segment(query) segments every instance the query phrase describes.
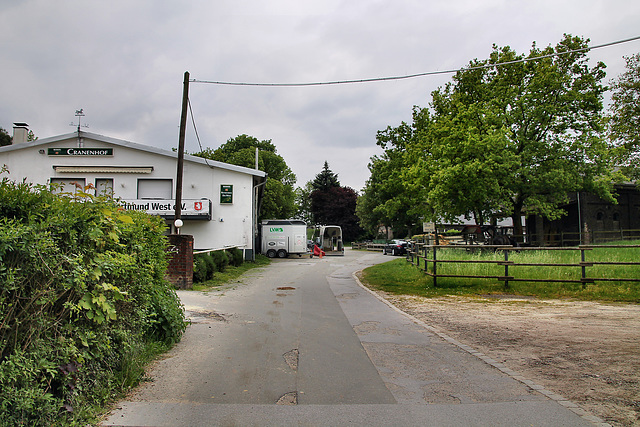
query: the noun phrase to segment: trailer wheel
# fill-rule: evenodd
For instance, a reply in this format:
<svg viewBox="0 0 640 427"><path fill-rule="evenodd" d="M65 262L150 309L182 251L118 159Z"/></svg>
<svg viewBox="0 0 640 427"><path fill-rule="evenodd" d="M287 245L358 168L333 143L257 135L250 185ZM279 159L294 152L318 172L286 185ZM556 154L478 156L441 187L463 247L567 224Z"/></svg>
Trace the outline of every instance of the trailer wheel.
<svg viewBox="0 0 640 427"><path fill-rule="evenodd" d="M270 258L275 258L276 255L276 251L273 249L269 249L266 254L267 257Z"/></svg>
<svg viewBox="0 0 640 427"><path fill-rule="evenodd" d="M280 249L279 251L278 249L277 256L280 258L286 258L288 254L287 254L286 250L282 249Z"/></svg>

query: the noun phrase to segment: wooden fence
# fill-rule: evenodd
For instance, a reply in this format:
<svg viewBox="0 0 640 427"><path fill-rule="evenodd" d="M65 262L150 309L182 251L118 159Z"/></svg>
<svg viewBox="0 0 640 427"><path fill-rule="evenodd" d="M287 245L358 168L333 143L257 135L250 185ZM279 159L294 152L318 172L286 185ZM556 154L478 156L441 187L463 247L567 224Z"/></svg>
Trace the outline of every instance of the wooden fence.
<svg viewBox="0 0 640 427"><path fill-rule="evenodd" d="M581 234L578 232L560 232L553 234L548 234L544 236L546 246L577 246L583 244L599 245L610 242L636 240L640 239L640 230L634 229L619 229L617 230L592 230ZM515 236L519 242L537 242L539 237L535 234Z"/></svg>
<svg viewBox="0 0 640 427"><path fill-rule="evenodd" d="M382 251L385 245L384 243L377 243L365 242L359 243L355 242L353 243L352 244L352 249L364 249L372 251Z"/></svg>
<svg viewBox="0 0 640 427"><path fill-rule="evenodd" d="M588 269L600 265L623 266L629 269L640 266L640 262L604 261L588 261L586 254L591 251L603 248L627 250L640 247L640 245L584 245L576 247L525 247L478 245L415 245L407 252L407 260L419 268L422 261L424 273L432 277L436 287L438 278L462 278L493 279L504 282L505 288L509 288L509 282L556 282L581 283L583 288L588 284L597 282L640 282L640 277L631 278L595 277L588 275ZM510 254L515 251L519 252L528 251L580 251L581 262L577 263L517 263L509 258ZM550 279L545 279L526 277L517 277L514 273L514 267L557 267L559 272L561 268L574 268L579 267L581 271L581 277L577 279L567 279L559 277ZM447 263L470 264L492 264L504 267L504 275L476 275L454 274L438 274L438 265ZM455 260L439 259L438 252L444 250L452 250L455 249L464 249L470 251L501 251L504 255L504 260Z"/></svg>
<svg viewBox="0 0 640 427"><path fill-rule="evenodd" d="M544 235L545 247L554 247L558 246L565 247L572 247L584 244L598 245L610 242L621 241L640 240L640 230L636 229L621 229L604 231L597 230L586 233L572 232L560 232L553 234ZM384 248L384 244L379 241L372 242L356 242L352 243L352 249L381 250ZM460 234L446 235L439 235L440 243L465 244L464 237ZM523 235L510 235L525 245L537 244L539 237L535 234L527 234ZM431 244L435 243L435 235L422 235L422 240L418 242Z"/></svg>

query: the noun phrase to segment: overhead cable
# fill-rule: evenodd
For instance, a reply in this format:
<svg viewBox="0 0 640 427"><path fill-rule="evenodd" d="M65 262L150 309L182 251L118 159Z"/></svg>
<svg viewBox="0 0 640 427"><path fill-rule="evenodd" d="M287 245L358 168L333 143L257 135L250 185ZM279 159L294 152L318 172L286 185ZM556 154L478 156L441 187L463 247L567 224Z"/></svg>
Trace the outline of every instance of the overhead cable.
<svg viewBox="0 0 640 427"><path fill-rule="evenodd" d="M190 113L191 118L197 140L200 148L200 152L203 152L204 150L202 146L200 138L197 129L196 124L191 105L190 101L191 100L187 98L188 106ZM209 166L211 166L208 161L206 157L203 157L205 161L205 163Z"/></svg>
<svg viewBox="0 0 640 427"><path fill-rule="evenodd" d="M213 81L205 80L191 79L190 81L196 83L202 83L219 85L238 86L281 87L294 87L317 86L348 84L401 80L434 75L447 74L451 74L462 71L491 68L499 66L527 62L574 53L588 51L634 41L640 39L640 36L634 37L607 43L568 51L556 52L550 54L504 62L492 64L488 64L463 68L418 73L398 76L333 81L297 83L260 83L238 82Z"/></svg>

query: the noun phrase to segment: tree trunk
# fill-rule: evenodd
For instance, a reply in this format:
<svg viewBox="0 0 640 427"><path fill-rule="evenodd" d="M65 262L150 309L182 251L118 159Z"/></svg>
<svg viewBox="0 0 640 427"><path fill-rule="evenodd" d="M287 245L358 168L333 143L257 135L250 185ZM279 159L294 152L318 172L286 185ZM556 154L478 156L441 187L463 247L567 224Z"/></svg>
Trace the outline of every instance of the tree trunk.
<svg viewBox="0 0 640 427"><path fill-rule="evenodd" d="M522 203L516 203L513 207L513 212L511 216L514 228L514 237L518 242L522 243L523 241L522 213Z"/></svg>
<svg viewBox="0 0 640 427"><path fill-rule="evenodd" d="M542 215L539 214L535 216L536 226L536 241L538 246L543 247L545 246L544 222L544 217L543 219Z"/></svg>

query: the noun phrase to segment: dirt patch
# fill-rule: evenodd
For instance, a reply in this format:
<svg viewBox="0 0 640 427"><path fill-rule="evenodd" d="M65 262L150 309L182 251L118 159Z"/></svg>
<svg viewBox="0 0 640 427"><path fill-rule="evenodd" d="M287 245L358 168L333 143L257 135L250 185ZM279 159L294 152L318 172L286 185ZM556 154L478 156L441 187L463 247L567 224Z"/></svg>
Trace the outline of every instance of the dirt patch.
<svg viewBox="0 0 640 427"><path fill-rule="evenodd" d="M227 320L224 316L218 313L208 310L196 308L185 309L185 317L192 323L209 323L212 321L221 321L226 322Z"/></svg>
<svg viewBox="0 0 640 427"><path fill-rule="evenodd" d="M515 297L495 298L446 297L433 299L395 295L378 292L397 307L465 344L469 345L546 388L565 397L612 425L640 426L640 305L635 305L557 300L536 300Z"/></svg>

